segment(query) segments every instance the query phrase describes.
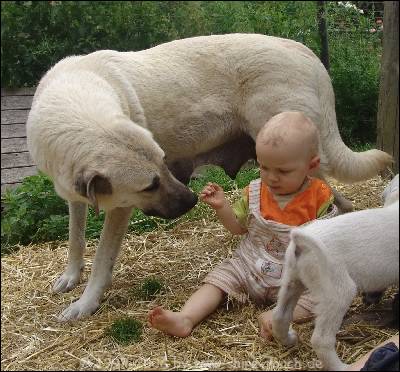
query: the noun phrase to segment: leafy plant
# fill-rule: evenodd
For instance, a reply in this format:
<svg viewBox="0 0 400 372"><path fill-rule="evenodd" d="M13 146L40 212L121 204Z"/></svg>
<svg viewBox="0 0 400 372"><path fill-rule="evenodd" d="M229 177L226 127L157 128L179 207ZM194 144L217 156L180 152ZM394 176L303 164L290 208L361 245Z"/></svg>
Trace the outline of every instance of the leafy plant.
<svg viewBox="0 0 400 372"><path fill-rule="evenodd" d="M68 207L66 203L56 195L52 182L49 178L42 174L37 175L25 178L21 186L13 190L7 190L2 197L2 204L4 204L4 209L1 215L1 244L2 252L6 247L10 247L18 243L25 245L34 242L61 239L66 239L68 235L68 218L65 222L62 217L68 215ZM47 232L44 234L38 234L38 231ZM63 223L59 223L61 219ZM58 221L57 225L54 221Z"/></svg>

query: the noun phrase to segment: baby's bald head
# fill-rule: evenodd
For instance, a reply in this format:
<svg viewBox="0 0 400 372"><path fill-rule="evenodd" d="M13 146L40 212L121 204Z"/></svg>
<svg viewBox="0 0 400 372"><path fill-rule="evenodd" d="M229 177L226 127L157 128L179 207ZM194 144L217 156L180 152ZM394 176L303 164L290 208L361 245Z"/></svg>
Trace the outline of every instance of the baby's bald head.
<svg viewBox="0 0 400 372"><path fill-rule="evenodd" d="M265 146L271 147L282 148L282 146L288 151L293 152L293 156L298 156L302 153L310 159L318 154L319 140L318 130L313 122L301 112L294 112L283 112L272 117L259 132L256 141L256 148L260 149Z"/></svg>

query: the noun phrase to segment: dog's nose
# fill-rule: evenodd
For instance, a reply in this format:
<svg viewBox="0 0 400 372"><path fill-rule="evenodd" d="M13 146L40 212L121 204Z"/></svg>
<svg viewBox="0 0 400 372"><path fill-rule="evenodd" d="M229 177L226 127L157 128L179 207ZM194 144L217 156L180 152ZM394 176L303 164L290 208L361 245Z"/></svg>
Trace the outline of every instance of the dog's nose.
<svg viewBox="0 0 400 372"><path fill-rule="evenodd" d="M198 200L197 195L190 191L187 193L180 197L170 202L167 207L164 207L162 211L154 208L142 211L147 215L168 219L173 219L179 217L187 212L193 208L196 204Z"/></svg>

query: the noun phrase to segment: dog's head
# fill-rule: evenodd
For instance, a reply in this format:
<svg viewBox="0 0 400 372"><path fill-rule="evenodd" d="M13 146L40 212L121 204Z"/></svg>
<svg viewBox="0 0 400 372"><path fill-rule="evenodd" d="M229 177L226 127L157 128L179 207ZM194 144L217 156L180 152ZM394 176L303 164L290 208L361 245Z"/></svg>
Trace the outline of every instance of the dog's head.
<svg viewBox="0 0 400 372"><path fill-rule="evenodd" d="M108 210L118 207L136 207L142 210L145 214L167 218L175 218L187 212L197 203L197 196L171 174L167 166L164 152L153 138L151 132L121 117L118 122L107 128L92 149L90 156L90 160L82 162L85 166L78 170L74 177L74 188L77 193L85 198L93 205L97 212L101 209Z"/></svg>

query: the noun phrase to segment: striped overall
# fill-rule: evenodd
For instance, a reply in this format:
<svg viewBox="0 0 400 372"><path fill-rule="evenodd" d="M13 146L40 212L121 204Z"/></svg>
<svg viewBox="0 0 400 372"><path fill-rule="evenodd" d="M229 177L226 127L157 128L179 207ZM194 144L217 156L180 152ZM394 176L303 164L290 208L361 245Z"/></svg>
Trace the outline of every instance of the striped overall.
<svg viewBox="0 0 400 372"><path fill-rule="evenodd" d="M260 197L261 179L250 182L249 193L249 208L248 231L239 244L238 248L233 254L232 258L226 259L204 278L203 283L213 284L240 302L250 300L259 305L270 304L276 300L280 284L285 252L289 242L289 231L295 227L265 219L260 214ZM306 292L299 300L298 304L308 310L312 312L313 304ZM320 218L331 218L339 212L334 204L332 210Z"/></svg>

